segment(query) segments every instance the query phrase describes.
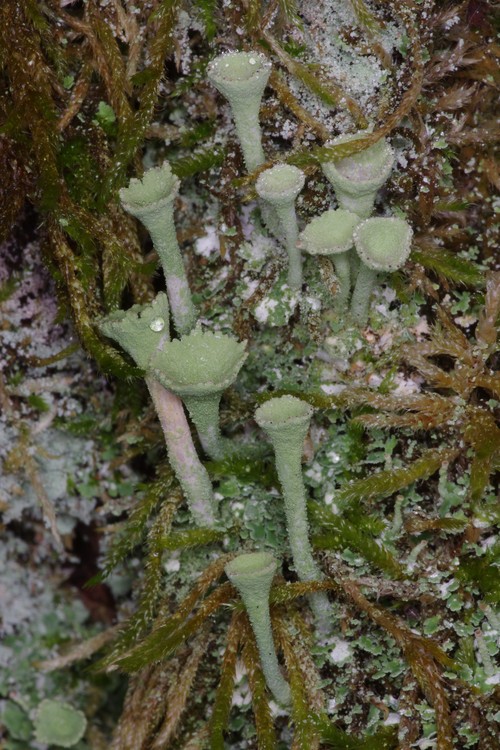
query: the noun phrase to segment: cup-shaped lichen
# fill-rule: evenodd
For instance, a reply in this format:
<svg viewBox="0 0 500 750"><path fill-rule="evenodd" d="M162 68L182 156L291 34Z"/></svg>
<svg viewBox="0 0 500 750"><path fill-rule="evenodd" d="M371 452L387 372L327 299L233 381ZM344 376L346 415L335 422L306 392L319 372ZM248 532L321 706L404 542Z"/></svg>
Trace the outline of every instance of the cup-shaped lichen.
<svg viewBox="0 0 500 750"><path fill-rule="evenodd" d="M169 460L182 488L196 524L202 526L213 526L216 522L215 504L211 482L205 467L201 464L192 440L191 433L184 409L179 397L166 389L149 374L145 379L163 430ZM118 342L130 355L142 369L147 370L150 357L169 340L169 308L166 294L160 292L152 303L145 305L135 305L127 311L115 311L100 322L99 327L104 334Z"/></svg>
<svg viewBox="0 0 500 750"><path fill-rule="evenodd" d="M277 562L271 554L263 552L241 554L226 565L225 571L232 584L236 587L242 599L249 617L254 633L261 660L263 672L268 686L278 703L285 705L289 704L291 696L289 687L282 674L278 661L273 639L269 605L269 596L272 582L278 566Z"/></svg>
<svg viewBox="0 0 500 750"><path fill-rule="evenodd" d="M171 390L182 398L196 426L202 446L208 455L215 460L220 460L225 454L224 443L220 433L219 418L219 405L223 391L234 382L247 356L246 350L246 342L240 342L227 335L196 330L178 340L172 341L153 354L150 364L155 376L165 387Z"/></svg>
<svg viewBox="0 0 500 750"><path fill-rule="evenodd" d="M217 56L208 67L208 78L221 94L227 98L230 104L234 119L237 134L242 150L247 170L251 172L266 161L262 146L261 128L259 122L259 112L262 96L271 71L271 65L259 52L235 52Z"/></svg>
<svg viewBox="0 0 500 750"><path fill-rule="evenodd" d="M194 307L176 234L173 211L173 203L178 192L179 180L173 173L168 162L164 162L162 166L147 170L141 180L133 178L128 187L120 189L120 198L124 209L140 220L149 232L163 268L174 325L179 334L189 333L196 321L196 312Z"/></svg>
<svg viewBox="0 0 500 750"><path fill-rule="evenodd" d="M334 266L339 286L336 299L338 310L344 310L347 306L351 285L351 270L349 252L353 245L353 233L360 220L358 216L347 210L338 209L327 211L312 220L303 231L300 236L299 246L305 249L311 255L321 255L329 257Z"/></svg>
<svg viewBox="0 0 500 750"><path fill-rule="evenodd" d="M379 272L392 272L403 266L410 253L413 233L411 227L405 220L394 217L369 218L357 226L354 235L355 247L361 262L351 302L351 313L354 320L358 325L365 325L368 319L370 297Z"/></svg>
<svg viewBox="0 0 500 750"><path fill-rule="evenodd" d="M135 361L141 369L146 370L153 351L169 339L169 307L166 293L159 293L151 303L146 305L135 305L127 310L116 310L100 321L99 328L105 335L117 341L120 345Z"/></svg>
<svg viewBox="0 0 500 750"><path fill-rule="evenodd" d="M394 158L393 149L383 137L373 145L353 155L333 161L323 162L321 166L324 173L334 188L340 207L355 213L361 218L368 218L372 212L377 192L389 177L393 166ZM359 139L364 137L367 133L361 132L356 134L343 135L336 138L326 145L333 146Z"/></svg>
<svg viewBox="0 0 500 750"><path fill-rule="evenodd" d="M298 225L295 208L295 201L304 186L305 178L304 173L295 166L284 164L279 164L259 174L256 184L256 190L260 198L273 209L278 219L280 229L288 256L288 285L295 290L299 290L302 285L302 259L300 250L297 246L298 236Z"/></svg>
<svg viewBox="0 0 500 750"><path fill-rule="evenodd" d="M293 396L287 395L268 400L256 410L255 417L258 424L269 436L275 453L277 471L283 494L288 534L294 565L298 575L302 581L319 580L323 577L313 557L309 537L305 489L302 474L301 460L304 442L308 432L313 410L307 403ZM316 593L311 596L311 604L319 625L324 629L328 610L328 600L324 593Z"/></svg>

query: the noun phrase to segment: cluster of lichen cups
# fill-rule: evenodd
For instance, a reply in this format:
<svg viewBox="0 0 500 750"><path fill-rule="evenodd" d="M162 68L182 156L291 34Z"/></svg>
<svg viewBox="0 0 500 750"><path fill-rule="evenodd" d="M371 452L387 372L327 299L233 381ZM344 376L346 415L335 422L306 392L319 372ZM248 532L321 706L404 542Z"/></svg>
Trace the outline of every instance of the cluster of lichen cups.
<svg viewBox="0 0 500 750"><path fill-rule="evenodd" d="M174 225L173 204L179 185L168 164L147 171L142 180L133 179L120 193L123 207L145 225L151 236L165 275L167 293L160 293L151 303L112 313L99 324L103 333L117 341L145 373L145 379L161 423L170 463L184 492L194 522L200 526L218 527L219 521L210 479L194 445L184 406L196 428L203 452L217 462L231 451L219 428L219 407L222 394L236 379L246 357L246 345L225 334L202 330L198 325ZM302 286L302 249L313 255L329 255L339 280L338 308L345 311L356 276L350 311L360 325L367 321L369 299L377 272L398 268L408 257L412 229L400 218L367 218L373 207L376 193L392 167L392 149L382 141L371 148L323 168L335 188L341 208L328 211L312 220L300 235L294 204L305 183L304 173L294 166L279 164L260 173L256 186L269 227L279 233L288 255L288 284L298 292ZM314 410L305 402L291 395L266 400L256 411L255 420L272 442L284 504L288 537L295 570L301 581L310 582L323 579L310 545L305 492L301 464L302 450ZM230 101L247 168L252 171L264 162L259 120L260 101L269 76L270 66L258 53L235 53L214 59L209 69L210 80ZM278 562L267 552L242 553L226 566L226 574L239 592L253 628L267 684L278 702L286 706L290 701L290 689L281 672L273 641L269 603L269 594ZM309 596L318 629L326 633L331 619L327 594L317 591ZM179 339L170 340L170 310ZM355 246L361 265L353 254Z"/></svg>
<svg viewBox="0 0 500 750"><path fill-rule="evenodd" d="M296 293L303 287L301 249L313 256L321 255L330 256L339 283L335 301L338 313L345 313L352 290L351 320L361 327L367 323L371 293L378 274L396 270L406 262L410 251L412 232L405 220L382 217L370 219L378 190L384 185L392 170L395 155L392 148L383 137L372 145L353 155L321 163L323 171L333 187L340 207L337 211L331 210L312 220L299 237L295 201L306 181L302 170L290 165L279 164L261 172L256 183L256 190L260 199L265 224L281 241L288 255L288 285ZM270 64L257 52L236 52L224 54L214 59L209 67L208 78L229 101L247 169L251 172L265 162L258 114L262 96L270 73ZM326 145L334 147L365 137L370 131L338 136ZM352 252L355 246L359 258Z"/></svg>
<svg viewBox="0 0 500 750"><path fill-rule="evenodd" d="M175 231L172 200L178 186L169 165L146 171L142 180L133 180L120 194L124 207L143 222L151 233L167 281L167 293L159 293L151 303L113 312L100 322L101 332L116 341L135 361L142 370L162 427L169 460L183 490L195 523L200 526L218 527L219 521L211 481L194 445L184 405L196 428L203 451L214 460L221 460L230 450L221 433L219 423L219 405L223 391L234 382L246 358L246 342L240 342L225 334L202 330L196 323L196 315L184 270ZM306 501L301 469L301 454L313 410L304 402L291 396L272 399L257 410L256 420L269 436L275 452L278 475L282 486L289 538L295 568L300 579L306 581L322 579L312 555L306 511ZM241 554L227 566L226 572L243 599L255 634L267 683L277 701L285 705L290 701L290 690L281 673L273 643L269 606L269 594L277 563L270 554L257 552ZM328 601L325 595L316 593L311 596L311 605L319 627L323 632L329 627ZM289 196L275 203L278 217L292 194L302 187L292 180L288 185ZM179 338L170 340L170 309ZM284 171L294 170L284 165ZM295 245L298 231L295 225Z"/></svg>

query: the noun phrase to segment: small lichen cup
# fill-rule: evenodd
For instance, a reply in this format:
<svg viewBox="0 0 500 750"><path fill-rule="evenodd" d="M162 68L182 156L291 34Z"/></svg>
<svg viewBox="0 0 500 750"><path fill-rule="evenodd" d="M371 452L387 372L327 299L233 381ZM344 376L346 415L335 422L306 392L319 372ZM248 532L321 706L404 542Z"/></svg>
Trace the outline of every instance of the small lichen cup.
<svg viewBox="0 0 500 750"><path fill-rule="evenodd" d="M190 334L165 344L161 350L155 351L149 363L155 376L164 386L182 398L195 424L203 449L214 460L221 460L226 453L227 448L220 432L219 417L219 405L223 391L234 382L247 356L246 350L246 342L239 342L230 336L197 329Z"/></svg>
<svg viewBox="0 0 500 750"><path fill-rule="evenodd" d="M342 311L347 308L351 287L351 265L349 253L354 244L353 233L360 220L357 215L344 209L331 210L325 212L311 221L302 232L299 238L299 247L303 248L309 255L316 256L321 255L329 258L334 266L339 285L336 300L338 310Z"/></svg>
<svg viewBox="0 0 500 750"><path fill-rule="evenodd" d="M234 119L237 134L242 150L247 171L251 172L265 162L259 118L259 113L261 101L271 70L271 65L259 52L233 52L218 56L209 64L207 72L208 78L218 91L229 101Z"/></svg>
<svg viewBox="0 0 500 750"><path fill-rule="evenodd" d="M189 333L195 325L196 315L176 234L173 211L173 204L179 188L179 180L173 173L168 162L164 162L161 166L147 170L141 180L133 178L128 186L120 190L120 199L125 210L143 223L150 235L161 262L165 277L167 292L175 328L179 334Z"/></svg>
<svg viewBox="0 0 500 750"><path fill-rule="evenodd" d="M270 438L275 453L276 467L283 494L288 536L295 568L301 581L321 580L323 576L313 557L309 536L309 526L307 516L306 496L302 473L301 461L304 442L308 432L313 412L312 407L302 400L290 395L269 399L255 411L256 422ZM328 629L330 617L330 608L326 595L322 592L311 594L310 601L319 628L323 633Z"/></svg>
<svg viewBox="0 0 500 750"><path fill-rule="evenodd" d="M355 323L361 326L365 326L368 320L370 298L379 273L387 273L396 271L404 265L410 254L413 231L409 224L403 219L395 217L375 217L367 219L359 224L354 233L354 243L361 263L351 301L351 315Z"/></svg>
<svg viewBox="0 0 500 750"><path fill-rule="evenodd" d="M278 661L273 639L269 605L269 598L272 582L278 567L277 561L271 554L264 552L242 553L225 566L226 574L239 593L244 604L252 626L261 660L262 667L267 685L277 702L285 706L289 704L291 700L290 688L283 676Z"/></svg>
<svg viewBox="0 0 500 750"><path fill-rule="evenodd" d="M170 338L169 333L169 325L170 313L167 295L161 291L150 304L142 305L134 305L126 310L115 310L99 322L99 328L106 336L116 341L134 360L141 369L146 370L152 353Z"/></svg>
<svg viewBox="0 0 500 750"><path fill-rule="evenodd" d="M298 223L295 208L295 201L304 186L305 180L304 172L292 165L279 164L262 172L259 176L256 183L256 191L260 198L275 212L288 256L288 285L294 290L300 290L302 286L302 258L300 250L297 245L298 239Z"/></svg>
<svg viewBox="0 0 500 750"><path fill-rule="evenodd" d="M182 403L178 396L162 386L148 371L144 380L147 385L162 427L169 460L182 488L195 523L199 526L213 526L217 525L216 507L212 486L207 471L200 461L193 443L190 429ZM169 341L169 307L166 293L159 293L152 303L145 305L135 305L126 311L121 310L113 312L99 323L100 330L107 336L115 340L135 361L142 370L148 370L151 355Z"/></svg>
<svg viewBox="0 0 500 750"><path fill-rule="evenodd" d="M368 218L372 212L376 196L378 191L386 181L391 173L394 161L394 151L387 141L383 137L373 145L355 154L333 161L326 161L321 164L324 173L334 188L340 207L356 214L361 218ZM334 146L362 138L369 134L368 131L338 136L326 145Z"/></svg>

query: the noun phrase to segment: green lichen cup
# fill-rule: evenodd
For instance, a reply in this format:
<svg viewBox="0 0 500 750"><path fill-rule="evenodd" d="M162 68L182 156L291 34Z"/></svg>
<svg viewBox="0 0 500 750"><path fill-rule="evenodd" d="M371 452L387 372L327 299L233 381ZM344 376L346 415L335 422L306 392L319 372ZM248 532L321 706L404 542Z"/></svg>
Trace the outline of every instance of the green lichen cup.
<svg viewBox="0 0 500 750"><path fill-rule="evenodd" d="M247 356L246 349L246 342L239 342L230 336L197 329L190 334L166 344L161 351L156 351L150 361L150 365L155 376L164 386L182 398L196 426L203 448L212 459L219 460L224 457L226 450L219 426L219 405L223 391L234 382Z"/></svg>
<svg viewBox="0 0 500 750"><path fill-rule="evenodd" d="M368 218L372 212L377 193L388 178L392 170L394 161L394 151L388 142L382 138L373 145L355 154L333 161L326 161L321 164L324 173L334 188L340 207L356 214L361 218ZM368 135L369 131L338 136L326 145L334 146L360 139Z"/></svg>
<svg viewBox="0 0 500 750"><path fill-rule="evenodd" d="M309 536L309 526L307 516L306 494L303 480L301 461L304 442L308 432L313 412L312 407L304 401L291 395L269 399L255 411L256 422L270 438L275 453L276 467L283 494L288 536L295 568L299 577L303 581L321 580L323 576L313 557ZM318 626L322 632L328 630L330 618L330 609L327 597L322 593L315 593L310 598L311 606L315 615Z"/></svg>
<svg viewBox="0 0 500 750"><path fill-rule="evenodd" d="M299 246L312 256L324 256L329 258L334 266L339 285L336 300L338 310L342 311L347 308L351 287L351 264L349 252L354 244L353 233L360 220L356 214L343 209L331 210L325 212L311 221L302 232L299 238Z"/></svg>
<svg viewBox="0 0 500 750"><path fill-rule="evenodd" d="M179 188L179 180L173 173L168 161L159 166L146 171L142 179L132 178L128 186L120 190L120 199L125 210L142 222L150 234L164 272L168 297L176 330L180 334L188 333L195 325L196 315L176 234L173 211L173 204Z"/></svg>
<svg viewBox="0 0 500 750"><path fill-rule="evenodd" d="M395 217L375 217L366 220L358 225L354 233L354 240L356 251L360 259L361 263L351 301L351 315L355 323L360 326L365 326L368 320L370 298L379 273L388 273L396 271L404 265L410 255L413 232L411 226L403 219Z"/></svg>
<svg viewBox="0 0 500 750"><path fill-rule="evenodd" d="M237 134L242 150L246 167L249 173L265 162L259 118L259 112L261 101L271 70L271 65L259 52L233 52L218 56L208 66L207 74L210 81L225 98L229 101L233 115Z"/></svg>
<svg viewBox="0 0 500 750"><path fill-rule="evenodd" d="M239 592L249 617L254 633L266 682L277 702L285 706L289 704L291 699L290 689L282 674L278 661L273 639L269 605L269 596L273 579L278 567L277 561L271 554L264 552L242 553L225 566L225 572L231 582Z"/></svg>
<svg viewBox="0 0 500 750"><path fill-rule="evenodd" d="M298 223L295 208L295 200L305 185L305 174L295 166L286 164L279 164L262 172L259 176L256 183L256 191L259 196L269 208L273 210L278 220L280 232L288 255L288 285L294 290L300 290L302 286L302 257L298 244Z"/></svg>

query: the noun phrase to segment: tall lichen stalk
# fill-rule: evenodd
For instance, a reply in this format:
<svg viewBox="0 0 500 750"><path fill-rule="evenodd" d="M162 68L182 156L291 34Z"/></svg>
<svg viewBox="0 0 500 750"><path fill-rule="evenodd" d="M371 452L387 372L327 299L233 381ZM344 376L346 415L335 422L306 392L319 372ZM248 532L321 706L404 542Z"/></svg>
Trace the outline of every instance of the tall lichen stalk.
<svg viewBox="0 0 500 750"><path fill-rule="evenodd" d="M499 274L483 272L494 253L492 186L496 180L492 25L483 2L446 6L429 3L344 1L353 13L338 32L344 50L381 61L387 82L359 101L326 63L318 67L300 27L309 8L289 0L272 3L250 0L225 5L209 0L62 4L7 0L0 4L0 167L0 240L9 236L18 218L42 239L45 262L56 282L62 316L71 317L79 342L101 372L112 379L116 400L111 416L123 454L144 481L119 520L108 514L112 532L99 581L134 558L134 613L121 622L119 633L91 640L47 667L56 670L108 648L99 668L132 675L111 747L124 749L224 747L226 741L242 742L232 704L242 703L240 664L246 668L258 748L275 750L286 726L293 729L293 750L321 747L409 750L422 734L426 714L414 709L425 701L432 714L437 750L451 750L460 720L478 735L478 750L494 749L495 696L487 682L484 640L495 624L494 605L498 603L498 545L485 536L499 519L487 498L500 464L498 353ZM223 576L235 554L261 543L245 515L223 518L226 528L192 528L139 377L141 371L100 335L96 322L117 308L149 302L163 285L156 255L142 229L120 206L117 191L143 172L143 157L148 166L168 158L176 175L188 185L175 204L179 243L201 319L220 325L211 308L219 304L238 338L249 340L248 394L237 389L223 397L222 426L257 441L252 415L265 383L252 358L258 356L298 366L306 382L300 395L315 407L314 446L304 470L314 566L301 583L287 564L271 585L267 634L275 643L274 678L290 684L291 707L287 718L274 716L256 641L237 591ZM283 270L278 256L249 273L247 290L237 286L246 266L238 252L253 217L245 210L262 167L285 161L305 171L306 183L297 211L301 227L326 208L332 195L317 189L322 161L347 157L386 137L391 140L403 158L389 179L376 209L402 211L416 233L409 263L389 280L402 316L417 298L424 314L410 346L404 337L380 357L381 381L376 391L367 363L381 356L366 347L337 378L333 396L305 372L307 363L325 361L330 318L314 332L322 346L310 353L312 324L303 309L315 278L306 261L303 306L269 338L255 315ZM265 55L274 67L259 112L266 163L249 175L230 127L228 109L205 79L209 62L221 51L243 47ZM280 485L266 449L237 456L214 452L207 471L225 499L236 482L259 508L281 556L288 543L264 502L277 501ZM345 655L357 636L352 688L334 722L327 712L339 674L353 665L319 657L306 601L326 601L326 591L337 627L327 652ZM321 436L328 434L346 466L331 465L335 488L331 509L325 506L313 476L327 452ZM435 558L434 574L455 570L453 595L443 604L433 591L419 588ZM222 259L193 254L194 241L216 220ZM352 132L372 126L362 139L328 147L332 121ZM197 563L176 589L163 582L188 555ZM374 711L404 713L398 734L373 720ZM394 371L412 376L421 392L390 391ZM7 378L0 394L3 405L20 399L15 380ZM404 33L403 43L390 51L384 32ZM24 453L12 448L7 464L18 470ZM367 660L389 649L389 664ZM395 686L388 706L381 686ZM384 466L372 475L370 461ZM217 220L211 196L219 199Z"/></svg>

